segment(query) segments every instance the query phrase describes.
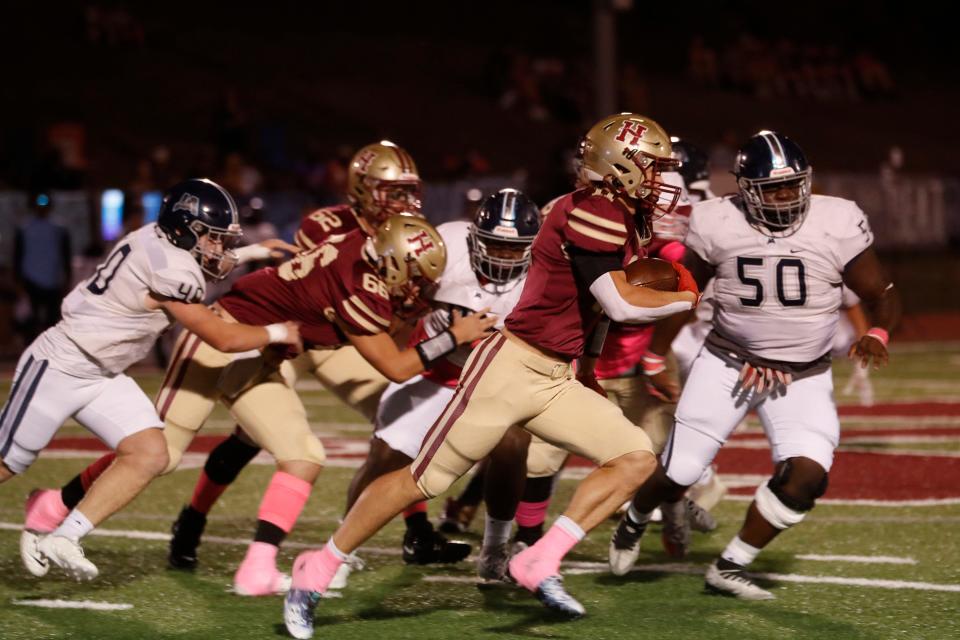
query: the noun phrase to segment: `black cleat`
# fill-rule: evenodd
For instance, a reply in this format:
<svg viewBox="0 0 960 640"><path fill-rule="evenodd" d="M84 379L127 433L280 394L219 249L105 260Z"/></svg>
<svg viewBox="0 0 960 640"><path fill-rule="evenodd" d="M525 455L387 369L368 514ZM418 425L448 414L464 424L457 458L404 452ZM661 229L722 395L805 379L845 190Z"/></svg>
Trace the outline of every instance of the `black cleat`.
<svg viewBox="0 0 960 640"><path fill-rule="evenodd" d="M171 530L173 534L169 544L168 563L171 568L191 570L197 566L197 549L206 524L206 515L199 512L187 505L181 511Z"/></svg>
<svg viewBox="0 0 960 640"><path fill-rule="evenodd" d="M403 543L402 556L405 563L410 564L423 565L437 563L454 563L464 560L471 552L471 544L457 541L451 541L441 534L435 531L432 526L407 530L404 536Z"/></svg>

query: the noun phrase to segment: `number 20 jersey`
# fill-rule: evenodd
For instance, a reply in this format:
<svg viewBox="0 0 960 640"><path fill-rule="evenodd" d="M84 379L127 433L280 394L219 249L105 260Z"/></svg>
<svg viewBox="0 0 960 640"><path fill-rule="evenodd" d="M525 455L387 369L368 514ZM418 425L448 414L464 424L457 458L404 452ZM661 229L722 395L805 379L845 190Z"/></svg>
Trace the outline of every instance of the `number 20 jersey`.
<svg viewBox="0 0 960 640"><path fill-rule="evenodd" d="M735 198L717 198L694 205L685 245L716 269L714 284L714 329L720 336L742 348L744 354L787 363L809 363L829 352L839 319L842 293L842 274L846 265L873 243L873 237L865 215L853 201L813 194L805 220L792 236L772 238L752 226Z"/></svg>
<svg viewBox="0 0 960 640"><path fill-rule="evenodd" d="M116 374L142 359L149 352L158 336L171 325L171 320L164 310L146 308L147 295L151 293L189 303L201 302L204 295L204 278L198 263L190 253L171 244L155 224L148 224L120 239L106 260L89 279L79 284L68 294L62 305L62 319L47 338L60 346L57 353L51 354L51 366L62 368L69 373L75 368L70 365L69 345L63 343L64 336L77 346L107 374Z"/></svg>

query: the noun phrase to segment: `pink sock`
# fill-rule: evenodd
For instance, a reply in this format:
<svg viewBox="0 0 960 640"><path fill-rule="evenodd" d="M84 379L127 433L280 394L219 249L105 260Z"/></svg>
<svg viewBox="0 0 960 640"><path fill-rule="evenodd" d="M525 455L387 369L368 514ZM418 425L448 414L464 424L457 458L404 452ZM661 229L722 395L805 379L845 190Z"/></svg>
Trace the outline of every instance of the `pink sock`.
<svg viewBox="0 0 960 640"><path fill-rule="evenodd" d="M418 513L424 513L426 514L428 510L426 501L420 501L415 503L402 512L405 519L409 517Z"/></svg>
<svg viewBox="0 0 960 640"><path fill-rule="evenodd" d="M290 532L303 509L312 489L312 484L285 472L277 471L273 476L261 502L258 513L258 518L275 525L286 533Z"/></svg>
<svg viewBox="0 0 960 640"><path fill-rule="evenodd" d="M540 502L529 502L521 501L518 506L516 513L515 519L518 525L522 527L535 527L543 523L546 519L546 515L550 500L548 499Z"/></svg>
<svg viewBox="0 0 960 640"><path fill-rule="evenodd" d="M25 508L26 516L24 525L26 529L42 533L49 533L56 529L68 515L70 510L63 502L59 490L44 489L32 492L27 501Z"/></svg>
<svg viewBox="0 0 960 640"><path fill-rule="evenodd" d="M304 552L297 557L293 565L292 588L323 593L325 592L341 564L345 561L347 555L338 549L331 538L321 550Z"/></svg>
<svg viewBox="0 0 960 640"><path fill-rule="evenodd" d="M249 547L240 568L247 567L262 569L265 567L275 567L278 548L274 545L263 542L252 542Z"/></svg>
<svg viewBox="0 0 960 640"><path fill-rule="evenodd" d="M195 486L194 492L191 501L190 506L196 511L203 514L207 514L222 494L228 488L229 484L219 484L214 482L210 479L205 471L202 471Z"/></svg>
<svg viewBox="0 0 960 640"><path fill-rule="evenodd" d="M510 573L520 585L531 591L535 591L542 581L548 577L559 574L560 561L585 535L582 529L574 521L562 515L540 540L532 546L518 554L509 562Z"/></svg>

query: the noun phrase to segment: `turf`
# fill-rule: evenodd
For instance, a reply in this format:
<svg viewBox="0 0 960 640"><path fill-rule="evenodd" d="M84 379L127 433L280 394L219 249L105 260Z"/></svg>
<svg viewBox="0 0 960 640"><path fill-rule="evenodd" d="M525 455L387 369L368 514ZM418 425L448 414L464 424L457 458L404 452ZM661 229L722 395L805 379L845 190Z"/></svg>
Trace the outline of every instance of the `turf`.
<svg viewBox="0 0 960 640"><path fill-rule="evenodd" d="M318 638L641 638L960 638L959 592L790 582L782 578L764 582L778 597L774 602L749 603L703 594L701 572L738 529L746 503L727 500L715 510L721 528L710 534L696 534L690 558L668 572L638 571L618 579L601 570L613 521L596 529L568 559L597 572L567 576L567 586L589 609L586 618L572 623L552 618L527 592L506 588L479 590L470 580L474 572L469 562L450 567L405 567L397 555L402 526L395 522L366 544L367 570L354 574L342 598L323 600L318 611ZM201 566L192 574L165 569L165 541L91 536L84 541L88 556L102 569L100 579L80 585L52 571L46 579L26 576L17 554L18 531L0 528L0 639L56 638L161 638L283 638L280 598L248 599L227 592L253 527L259 498L273 469L259 464L246 470L211 513L208 536L235 539L235 543L209 540L200 548ZM960 504L913 507L838 506L820 505L803 525L782 535L755 563L755 571L793 576L837 577L960 586ZM894 353L896 367L875 376L877 401L960 399L960 345L938 345L934 348L904 348ZM190 467L158 480L139 498L101 529L164 533L189 494L199 471ZM288 568L301 546L322 543L336 526L352 469L331 467L324 471L287 548L281 552L280 565ZM32 486L57 486L93 459L42 457L27 474L0 487L0 522L13 525L22 521L22 500ZM329 395L311 385L303 393L311 419L322 434L361 437L368 431L350 411L336 406ZM958 418L943 418L944 432L957 440L943 443L859 443L855 446L954 453L960 448ZM134 608L122 611L51 609L17 605L13 602L45 598L131 604ZM868 564L800 559L803 554L889 556L913 559L916 564ZM672 562L663 554L656 527L646 537L640 567ZM561 481L551 514L561 511L577 482ZM851 428L889 428L890 420L858 418ZM224 432L231 426L227 413L218 411L209 432ZM149 393L155 389L160 377L156 373L137 376ZM849 368L837 366L837 389L841 389ZM465 538L476 542L481 515ZM86 433L77 427L67 427L62 435ZM928 473L937 474L934 458ZM906 419L899 428L916 426Z"/></svg>

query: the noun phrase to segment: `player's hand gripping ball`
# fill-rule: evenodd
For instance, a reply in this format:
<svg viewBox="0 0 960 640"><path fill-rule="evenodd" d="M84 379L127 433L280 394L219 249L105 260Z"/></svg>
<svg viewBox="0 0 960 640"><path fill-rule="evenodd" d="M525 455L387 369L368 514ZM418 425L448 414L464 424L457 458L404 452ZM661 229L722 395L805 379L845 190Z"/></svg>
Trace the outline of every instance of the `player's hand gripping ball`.
<svg viewBox="0 0 960 640"><path fill-rule="evenodd" d="M624 271L628 282L632 285L646 287L661 291L678 291L679 281L678 273L671 262L656 258L640 258L627 266Z"/></svg>

